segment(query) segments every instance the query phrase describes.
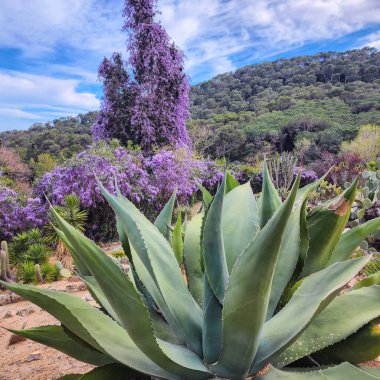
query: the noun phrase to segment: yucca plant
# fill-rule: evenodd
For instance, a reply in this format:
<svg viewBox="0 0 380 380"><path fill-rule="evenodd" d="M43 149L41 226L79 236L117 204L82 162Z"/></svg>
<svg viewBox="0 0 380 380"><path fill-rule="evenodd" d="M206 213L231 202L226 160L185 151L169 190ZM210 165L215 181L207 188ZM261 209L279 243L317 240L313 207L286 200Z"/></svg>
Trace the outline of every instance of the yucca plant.
<svg viewBox="0 0 380 380"><path fill-rule="evenodd" d="M81 209L79 197L73 194L65 196L63 206L53 206L50 216L51 225L48 226L48 233L50 241L55 245L56 258L62 263L64 267L70 271L74 269L72 258L68 250L59 238L55 230L56 221L52 213L53 209L57 213L67 222L72 226L82 232L85 230L85 226L87 219L87 212Z"/></svg>
<svg viewBox="0 0 380 380"><path fill-rule="evenodd" d="M374 220L342 235L356 191L357 181L338 198L320 205L307 213L306 206L308 193L318 186L318 182L298 190L299 175L283 204L265 168L262 194L257 203L249 184L240 185L227 173L215 196L205 193L205 207L183 228L171 228L175 194L152 225L134 205L120 194L113 196L99 184L105 197L115 212L120 238L132 268L127 274L97 246L55 213L59 228L57 232L71 253L80 274L101 309L93 307L77 296L29 286L4 283L6 287L38 305L61 321L61 326L48 326L14 332L57 349L77 359L99 367L85 375L72 375L69 379L140 379L154 377L169 379L244 379L253 376L262 379L380 379L380 370L352 365L379 355L380 337L373 325L380 314L380 287L377 279L364 281L348 292L339 292L366 264L371 257L349 258L360 241L380 225L380 220ZM296 287L283 307L279 306L284 291L296 283ZM318 358L327 357L339 365L326 368L318 365ZM290 367L304 361L308 373ZM342 343L349 346L339 355L333 355ZM364 339L363 328L372 339ZM183 249L180 240L185 230ZM184 264L186 275L184 279L181 268ZM350 341L356 345L349 349Z"/></svg>
<svg viewBox="0 0 380 380"><path fill-rule="evenodd" d="M19 233L14 237L9 245L9 261L12 266L18 266L22 263L26 261L32 261L35 263L42 263L46 262L51 253L51 251L48 245L48 239L43 235L41 229L35 228L28 231Z"/></svg>

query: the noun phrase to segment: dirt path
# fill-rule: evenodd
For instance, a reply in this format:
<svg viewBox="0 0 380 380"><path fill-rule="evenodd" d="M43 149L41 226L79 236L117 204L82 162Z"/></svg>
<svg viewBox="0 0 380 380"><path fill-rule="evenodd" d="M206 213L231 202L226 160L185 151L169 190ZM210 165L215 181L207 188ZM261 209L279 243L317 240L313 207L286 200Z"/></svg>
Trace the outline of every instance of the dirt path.
<svg viewBox="0 0 380 380"><path fill-rule="evenodd" d="M4 329L0 329L0 341L1 365L0 380L54 380L66 374L73 373L84 373L92 369L93 366L80 362L58 351L30 340L25 340L9 346L8 344L12 334ZM21 329L23 325L27 328L59 323L56 319L41 309L37 306L26 301L22 301L17 303L6 305L0 307L0 326L7 328ZM90 299L88 291L76 292L75 295L86 299Z"/></svg>

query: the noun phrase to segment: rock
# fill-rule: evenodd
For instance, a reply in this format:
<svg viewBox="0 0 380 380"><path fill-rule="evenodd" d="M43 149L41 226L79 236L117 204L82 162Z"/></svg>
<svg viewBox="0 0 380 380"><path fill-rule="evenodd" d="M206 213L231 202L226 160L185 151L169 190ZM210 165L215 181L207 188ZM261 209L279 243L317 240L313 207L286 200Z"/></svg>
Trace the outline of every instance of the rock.
<svg viewBox="0 0 380 380"><path fill-rule="evenodd" d="M9 340L8 345L9 346L16 344L23 341L27 340L27 338L25 337L14 334L12 334Z"/></svg>
<svg viewBox="0 0 380 380"><path fill-rule="evenodd" d="M8 311L4 314L3 318L5 319L13 317L12 313L10 312L12 311Z"/></svg>
<svg viewBox="0 0 380 380"><path fill-rule="evenodd" d="M10 300L10 295L8 294L1 294L0 297L0 306L1 306L11 303Z"/></svg>
<svg viewBox="0 0 380 380"><path fill-rule="evenodd" d="M64 290L66 292L72 293L77 291L77 286L72 284L68 284L68 286L67 284Z"/></svg>
<svg viewBox="0 0 380 380"><path fill-rule="evenodd" d="M36 360L40 360L41 358L41 352L39 351L35 351L28 355L27 360L27 362L35 361Z"/></svg>
<svg viewBox="0 0 380 380"><path fill-rule="evenodd" d="M79 276L72 276L68 278L68 281L71 282L80 282L81 280Z"/></svg>
<svg viewBox="0 0 380 380"><path fill-rule="evenodd" d="M11 293L10 296L10 300L11 302L9 303L15 303L23 300L24 299L20 296L14 293Z"/></svg>
<svg viewBox="0 0 380 380"><path fill-rule="evenodd" d="M72 276L72 274L68 269L64 268L60 270L60 275L64 278L68 278Z"/></svg>
<svg viewBox="0 0 380 380"><path fill-rule="evenodd" d="M31 307L28 307L21 309L16 312L16 315L21 316L26 316L31 314L35 312L35 310Z"/></svg>

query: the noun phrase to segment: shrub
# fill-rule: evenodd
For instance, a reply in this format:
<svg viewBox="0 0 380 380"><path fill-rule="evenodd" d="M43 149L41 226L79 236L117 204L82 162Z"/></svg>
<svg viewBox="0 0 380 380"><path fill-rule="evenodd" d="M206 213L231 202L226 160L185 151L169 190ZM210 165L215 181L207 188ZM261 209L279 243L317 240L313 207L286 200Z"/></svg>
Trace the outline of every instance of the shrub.
<svg viewBox="0 0 380 380"><path fill-rule="evenodd" d="M34 196L41 196L41 202L45 202L42 194L46 194L53 205L63 206L66 195L74 194L80 199L80 206L88 211L88 218L89 222L87 230L88 235L96 239L113 239L117 236L114 226L114 217L110 207L106 205L95 180L94 172L96 172L99 179L104 182L108 190L115 194L115 178L122 194L130 199L142 209L149 217L154 217L169 198L172 191L176 188L180 201L186 203L197 190L197 182L211 189L216 184L221 174L220 167L211 161L197 159L188 149L180 149L176 151L162 150L152 156L146 157L138 150L127 150L114 144L108 144L101 142L66 162L64 167L57 167L50 173L44 175L34 189Z"/></svg>
<svg viewBox="0 0 380 380"><path fill-rule="evenodd" d="M12 266L18 266L22 263L26 261L32 262L36 264L41 264L46 262L51 253L51 251L48 245L48 239L44 237L40 229L32 229L28 231L20 233L13 238L9 246L9 250L10 262Z"/></svg>
<svg viewBox="0 0 380 380"><path fill-rule="evenodd" d="M380 155L380 126L370 124L365 126L361 127L357 136L353 141L349 142L343 142L341 147L341 151L357 155L364 161L375 161Z"/></svg>
<svg viewBox="0 0 380 380"><path fill-rule="evenodd" d="M60 278L60 270L56 265L49 263L43 263L40 267L41 274L44 282L49 282L58 281Z"/></svg>
<svg viewBox="0 0 380 380"><path fill-rule="evenodd" d="M13 190L0 184L0 239L10 238L18 232L43 225L46 220L46 213L44 207L41 206L41 201L37 198L31 198L24 200Z"/></svg>
<svg viewBox="0 0 380 380"><path fill-rule="evenodd" d="M175 201L174 195L153 224L146 219L131 202L119 194L115 196L102 187L102 192L115 212L123 248L131 264L131 271L127 274L107 255L90 240L55 214L62 238L70 248L79 271L102 309L98 309L76 296L44 289L6 283L6 287L44 308L61 322L62 326L48 326L14 332L58 349L78 359L98 366L87 378L146 378L150 376L169 379L242 379L260 373L265 380L284 379L335 378L370 379L375 372L365 367L356 367L344 361L356 363L375 358L380 352L380 332L373 329L372 323L380 314L380 287L361 281L353 291L338 293L368 262L371 257L349 259L359 239L380 226L380 219L343 234L356 193L357 181L338 197L307 212L305 205L309 192L318 186L318 182L298 191L300 176L283 204L266 169L264 173L263 191L257 204L249 184L241 185L228 173L214 197L205 191L204 208L183 229L178 221L171 234L170 229ZM323 355L328 364L341 363L338 367L318 367L294 372L287 367L301 358L309 366L317 364L313 358ZM282 296L289 285L295 289L280 308ZM362 339L363 330L373 332L371 339ZM183 279L182 267L187 275Z"/></svg>
<svg viewBox="0 0 380 380"><path fill-rule="evenodd" d="M26 261L21 263L17 272L17 280L23 283L28 284L30 283L37 284L38 282L35 269L35 265L34 263L29 261Z"/></svg>

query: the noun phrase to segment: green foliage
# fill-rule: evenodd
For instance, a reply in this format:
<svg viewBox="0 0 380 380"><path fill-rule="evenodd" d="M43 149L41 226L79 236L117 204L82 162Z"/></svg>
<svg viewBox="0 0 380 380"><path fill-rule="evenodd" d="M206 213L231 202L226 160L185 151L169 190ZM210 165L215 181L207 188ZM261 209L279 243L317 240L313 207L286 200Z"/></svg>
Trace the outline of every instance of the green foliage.
<svg viewBox="0 0 380 380"><path fill-rule="evenodd" d="M82 361L101 366L97 373L113 370L127 378L136 378L136 371L151 376L170 379L210 379L214 378L241 379L255 374L270 364L275 364L278 370L271 369L263 378L270 379L285 375L280 369L297 360L311 357L328 346L332 349L341 341L349 342L356 332L380 316L380 287L370 283L339 296L339 292L371 259L365 256L329 264L335 249L339 244L356 190L357 181L335 199L307 212L305 205L309 194L319 185L320 181L299 189L299 176L284 203L279 198L267 169L264 176L264 191L258 204L249 185L238 186L226 175L215 196L207 200L208 205L183 228L179 216L172 237L167 236L143 216L131 202L121 196L113 196L100 185L103 194L115 212L123 244L128 243L132 271L126 273L107 255L77 229L71 226L53 210L60 238L70 250L79 272L97 302L106 313L90 305L76 296L28 286L5 283L7 288L34 302L60 320L64 328L57 331L55 326L15 332L58 349ZM332 379L344 376L355 378L357 368L347 363L333 370ZM298 379L317 378L323 372L297 373ZM334 355L327 362L357 361L350 356L342 354L338 361ZM377 356L380 348L371 344L371 350L366 351L366 358ZM178 254L178 239L184 233L184 256ZM366 340L352 339L364 346ZM182 265L187 273L184 280L181 270ZM88 373L88 378L96 378L94 373ZM362 350L357 345L351 350Z"/></svg>
<svg viewBox="0 0 380 380"><path fill-rule="evenodd" d="M33 262L29 261L23 261L19 266L19 268L17 272L17 280L23 283L27 284L31 283L33 284L37 284L38 282L36 274L35 265Z"/></svg>
<svg viewBox="0 0 380 380"><path fill-rule="evenodd" d="M81 210L80 205L80 200L78 196L72 194L65 197L63 206L53 206L54 210L66 221L74 227L80 231L84 231L87 218L87 213L85 210ZM54 218L51 218L51 222L54 223Z"/></svg>
<svg viewBox="0 0 380 380"><path fill-rule="evenodd" d="M45 263L41 264L40 269L43 281L46 282L51 282L58 281L61 275L60 274L60 269L54 264L48 263Z"/></svg>
<svg viewBox="0 0 380 380"><path fill-rule="evenodd" d="M62 160L72 157L75 154L85 149L92 141L90 134L91 126L95 120L97 112L91 112L75 117L69 117L57 119L51 123L39 124L35 124L26 131L9 131L0 133L0 138L7 146L12 147L19 151L24 161L28 162L32 159L38 162L38 155L45 153L49 154L54 158Z"/></svg>
<svg viewBox="0 0 380 380"><path fill-rule="evenodd" d="M41 264L47 262L48 258L51 253L51 251L48 245L48 239L44 237L42 231L39 229L32 229L28 231L20 233L13 238L9 246L9 254L10 264L16 267L27 260L36 264Z"/></svg>
<svg viewBox="0 0 380 380"><path fill-rule="evenodd" d="M43 153L39 154L36 161L32 158L30 159L29 166L33 172L34 176L38 178L42 177L46 172L48 172L52 171L57 164L57 161L48 153Z"/></svg>
<svg viewBox="0 0 380 380"><path fill-rule="evenodd" d="M360 156L363 160L368 161L375 161L380 155L380 126L369 124L361 127L356 138L352 141L343 143L341 148L342 152L348 152L356 154Z"/></svg>
<svg viewBox="0 0 380 380"><path fill-rule="evenodd" d="M119 259L126 257L126 255L123 249L115 249L117 250L112 250L111 255L116 258Z"/></svg>

